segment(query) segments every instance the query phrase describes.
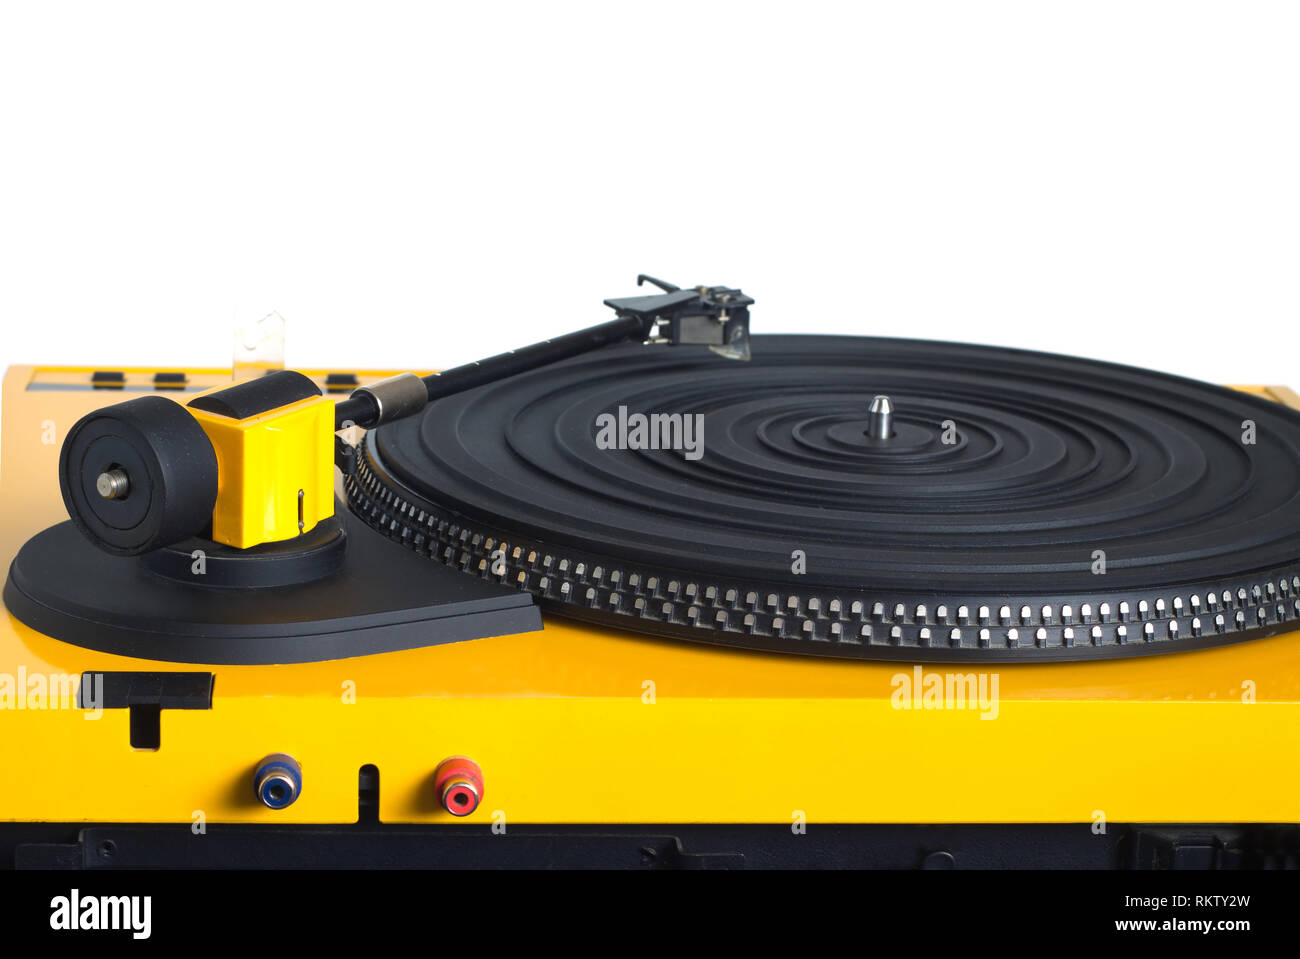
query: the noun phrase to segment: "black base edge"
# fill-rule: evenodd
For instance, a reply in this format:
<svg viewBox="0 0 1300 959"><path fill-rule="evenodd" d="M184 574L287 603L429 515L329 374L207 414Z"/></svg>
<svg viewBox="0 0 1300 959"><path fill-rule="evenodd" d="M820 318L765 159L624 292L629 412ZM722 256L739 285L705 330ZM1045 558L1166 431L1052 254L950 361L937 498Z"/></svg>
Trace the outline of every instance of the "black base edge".
<svg viewBox="0 0 1300 959"><path fill-rule="evenodd" d="M190 824L0 823L0 868L97 870L150 868L217 869L387 868L404 869L891 869L1259 870L1300 869L1300 824L1109 824L1100 835L1091 824L810 824L802 834L783 824L509 825L503 834L489 826L368 824L332 825L211 825L198 835Z"/></svg>

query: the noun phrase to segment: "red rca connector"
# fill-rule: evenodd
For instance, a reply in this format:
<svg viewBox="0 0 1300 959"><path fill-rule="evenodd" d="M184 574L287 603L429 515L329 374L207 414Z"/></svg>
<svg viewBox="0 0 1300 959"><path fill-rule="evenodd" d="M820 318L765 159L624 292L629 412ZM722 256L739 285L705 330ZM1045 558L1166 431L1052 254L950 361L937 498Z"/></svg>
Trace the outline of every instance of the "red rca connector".
<svg viewBox="0 0 1300 959"><path fill-rule="evenodd" d="M454 816L466 816L475 811L482 799L484 790L482 772L477 763L467 757L457 756L441 761L435 772L435 791L443 808Z"/></svg>

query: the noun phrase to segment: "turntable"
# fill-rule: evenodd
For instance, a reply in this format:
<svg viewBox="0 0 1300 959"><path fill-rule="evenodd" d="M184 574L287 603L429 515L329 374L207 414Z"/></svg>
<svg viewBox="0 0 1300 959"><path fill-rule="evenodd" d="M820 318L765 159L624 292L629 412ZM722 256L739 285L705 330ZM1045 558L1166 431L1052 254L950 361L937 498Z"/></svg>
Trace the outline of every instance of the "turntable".
<svg viewBox="0 0 1300 959"><path fill-rule="evenodd" d="M1284 387L1224 388L1138 368L1001 347L868 337L750 334L750 296L727 286L684 289L643 276L660 291L608 301L614 320L469 366L432 374L338 370L169 370L12 367L5 378L0 484L7 620L0 629L0 862L24 866L392 864L462 866L1293 866L1300 862L1300 504L1300 397Z"/></svg>

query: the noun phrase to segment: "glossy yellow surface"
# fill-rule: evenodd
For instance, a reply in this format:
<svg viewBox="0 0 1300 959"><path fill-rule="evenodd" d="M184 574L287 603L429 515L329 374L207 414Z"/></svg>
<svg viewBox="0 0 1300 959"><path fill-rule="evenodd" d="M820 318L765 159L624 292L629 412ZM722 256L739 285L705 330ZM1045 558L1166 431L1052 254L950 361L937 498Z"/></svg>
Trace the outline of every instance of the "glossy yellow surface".
<svg viewBox="0 0 1300 959"><path fill-rule="evenodd" d="M318 522L334 515L334 400L321 396L298 401L266 413L240 420L189 407L216 450L219 480L218 494L213 513L213 536L214 541L241 548L289 539L311 530Z"/></svg>
<svg viewBox="0 0 1300 959"><path fill-rule="evenodd" d="M326 663L291 666L217 667L211 711L163 711L160 750L132 750L125 710L88 721L78 709L0 709L0 820L191 821L200 811L208 822L345 822L355 820L357 770L370 762L380 769L380 815L385 821L450 822L480 830L493 822L755 822L786 828L802 813L813 829L818 822L1077 822L1086 830L1100 811L1110 821L1300 821L1300 633L1197 652L1083 664L999 666L997 710L895 708L894 693L911 665L847 662L734 651L585 627L550 618L541 632ZM62 432L84 411L113 398L25 391L31 368L12 368L5 380L0 476L0 556L10 556L30 534L63 517L55 471ZM6 616L0 623L0 674L78 674L86 670L196 669L98 654L37 634ZM484 768L485 800L474 815L457 821L436 806L431 777L440 760L466 754ZM305 789L299 802L278 813L253 800L250 775L259 758L285 751L302 762ZM935 664L922 675L974 670ZM48 425L56 427L57 443L43 444Z"/></svg>

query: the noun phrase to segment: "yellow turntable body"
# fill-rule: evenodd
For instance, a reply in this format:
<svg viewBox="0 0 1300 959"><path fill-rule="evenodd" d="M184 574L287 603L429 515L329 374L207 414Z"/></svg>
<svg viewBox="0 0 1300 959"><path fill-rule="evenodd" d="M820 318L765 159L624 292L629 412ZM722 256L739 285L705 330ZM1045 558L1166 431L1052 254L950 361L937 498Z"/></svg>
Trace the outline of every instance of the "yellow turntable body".
<svg viewBox="0 0 1300 959"><path fill-rule="evenodd" d="M0 821L346 823L357 819L358 770L371 763L380 771L379 818L386 822L460 822L468 829L529 823L912 823L1147 822L1300 823L1300 632L1201 651L1097 662L988 667L855 662L744 652L588 627L549 616L542 631L338 661L290 666L196 666L131 659L85 650L32 631L7 614L0 623ZM90 386L89 368L15 366L5 375L0 453L0 554L7 565L26 538L65 518L56 466L65 432L81 415L118 398ZM87 671L208 672L215 676L211 709L162 709L159 749L132 749L127 709L86 711L68 696L68 679ZM484 772L484 800L473 814L458 820L442 809L433 788L434 769L449 756L471 757ZM285 752L302 764L302 797L285 810L269 810L254 798L251 777L259 759ZM230 370L185 370L191 388L229 384ZM127 392L153 388L154 370L131 369L120 385ZM1286 389L1255 387L1250 391L1300 408L1300 397ZM326 371L303 371L323 384ZM363 383L389 373L357 374Z"/></svg>

